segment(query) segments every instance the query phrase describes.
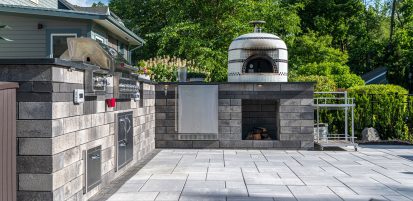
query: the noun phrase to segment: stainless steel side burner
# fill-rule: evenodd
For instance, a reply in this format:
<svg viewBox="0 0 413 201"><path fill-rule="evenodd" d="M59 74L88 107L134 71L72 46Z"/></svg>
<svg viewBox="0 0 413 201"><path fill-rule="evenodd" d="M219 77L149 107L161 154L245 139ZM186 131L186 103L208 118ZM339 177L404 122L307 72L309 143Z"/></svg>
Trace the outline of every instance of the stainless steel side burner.
<svg viewBox="0 0 413 201"><path fill-rule="evenodd" d="M120 74L116 74L114 77L114 97L118 99L134 99L139 98L140 94L140 87L139 83L136 78L130 77L130 78L123 76Z"/></svg>
<svg viewBox="0 0 413 201"><path fill-rule="evenodd" d="M88 93L92 93L101 92L105 93L107 88L110 84L109 85L108 78L109 74L106 72L102 71L86 70L85 73L85 92Z"/></svg>

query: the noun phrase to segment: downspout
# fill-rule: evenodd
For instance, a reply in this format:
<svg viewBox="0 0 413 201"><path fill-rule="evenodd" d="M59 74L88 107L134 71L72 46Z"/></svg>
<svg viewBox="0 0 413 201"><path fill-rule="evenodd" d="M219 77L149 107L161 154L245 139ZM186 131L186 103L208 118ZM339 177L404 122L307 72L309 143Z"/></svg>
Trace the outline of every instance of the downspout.
<svg viewBox="0 0 413 201"><path fill-rule="evenodd" d="M137 46L129 51L131 62L132 64L132 55L133 51L137 50L137 49L142 47L143 45L143 43L139 43L141 44Z"/></svg>

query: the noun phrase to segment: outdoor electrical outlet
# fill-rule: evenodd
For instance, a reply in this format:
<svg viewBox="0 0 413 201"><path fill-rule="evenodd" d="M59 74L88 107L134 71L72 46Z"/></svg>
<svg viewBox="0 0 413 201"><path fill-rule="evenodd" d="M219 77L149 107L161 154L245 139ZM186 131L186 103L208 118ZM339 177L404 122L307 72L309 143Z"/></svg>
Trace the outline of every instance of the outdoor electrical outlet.
<svg viewBox="0 0 413 201"><path fill-rule="evenodd" d="M84 90L82 89L75 89L74 92L74 103L77 104L83 103L85 100L84 94Z"/></svg>

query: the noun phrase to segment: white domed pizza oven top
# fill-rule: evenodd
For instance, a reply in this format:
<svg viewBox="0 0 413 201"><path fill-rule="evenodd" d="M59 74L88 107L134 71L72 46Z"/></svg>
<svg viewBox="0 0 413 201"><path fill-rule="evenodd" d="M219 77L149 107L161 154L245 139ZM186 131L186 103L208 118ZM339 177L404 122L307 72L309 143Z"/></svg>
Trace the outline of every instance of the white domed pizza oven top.
<svg viewBox="0 0 413 201"><path fill-rule="evenodd" d="M275 35L267 33L261 33L261 29L258 25L265 23L264 21L254 21L250 23L254 25L254 33L245 34L240 36L233 41L229 47L228 64L228 82L288 82L288 52L285 42Z"/></svg>

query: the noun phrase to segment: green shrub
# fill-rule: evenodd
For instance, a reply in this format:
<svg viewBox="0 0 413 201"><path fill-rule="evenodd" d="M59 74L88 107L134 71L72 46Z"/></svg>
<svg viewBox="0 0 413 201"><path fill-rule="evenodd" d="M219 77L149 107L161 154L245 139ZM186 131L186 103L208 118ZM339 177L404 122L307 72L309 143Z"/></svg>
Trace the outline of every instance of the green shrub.
<svg viewBox="0 0 413 201"><path fill-rule="evenodd" d="M166 56L162 56L140 61L139 64L140 67L147 68L151 75L151 79L157 82L177 82L177 72L178 68L183 67L187 68L188 77L195 76L205 78L205 81L211 81L211 73L208 72L205 67L203 67L193 61L189 61L181 58Z"/></svg>
<svg viewBox="0 0 413 201"><path fill-rule="evenodd" d="M326 76L310 75L308 76L299 76L290 78L289 81L294 82L316 82L315 88L314 91L319 92L328 92L335 91L336 89L336 83L330 78Z"/></svg>
<svg viewBox="0 0 413 201"><path fill-rule="evenodd" d="M361 137L361 131L366 127L370 126L376 128L380 135L381 139L385 140L396 139L411 141L413 136L409 132L408 125L409 123L407 118L413 111L409 103L412 99L407 96L408 91L402 87L395 85L367 85L365 86L358 86L348 89L349 93L349 96L355 98L356 107L355 110L355 130L359 137Z"/></svg>
<svg viewBox="0 0 413 201"><path fill-rule="evenodd" d="M351 87L360 86L366 85L363 79L359 76L355 74L349 73L350 74L334 75L330 75L330 76L335 82L336 83L338 88L342 88L347 89Z"/></svg>
<svg viewBox="0 0 413 201"><path fill-rule="evenodd" d="M363 79L359 76L355 74L351 73L349 66L342 64L338 62L323 62L317 63L313 62L313 63L304 64L302 67L295 71L293 71L293 75L296 74L304 76L316 75L323 76L327 76L332 79L333 79L336 84L336 87L341 88L349 88L355 86L359 86L364 85Z"/></svg>

